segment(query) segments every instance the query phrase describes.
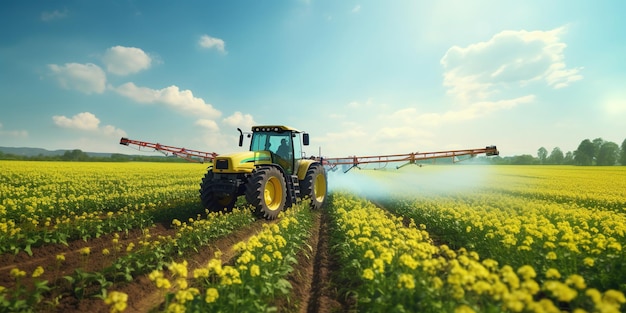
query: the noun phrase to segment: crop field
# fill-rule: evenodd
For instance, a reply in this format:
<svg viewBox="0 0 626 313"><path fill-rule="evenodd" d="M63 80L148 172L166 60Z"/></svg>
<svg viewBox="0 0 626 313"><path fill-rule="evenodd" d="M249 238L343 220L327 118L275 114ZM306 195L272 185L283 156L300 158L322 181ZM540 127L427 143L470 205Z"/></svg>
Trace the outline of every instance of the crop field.
<svg viewBox="0 0 626 313"><path fill-rule="evenodd" d="M208 165L172 163L96 163L0 161L0 312L449 312L625 312L626 306L626 167L512 166L452 165L409 167L398 170L352 170L346 174L330 172L328 176L330 193L322 210L312 211L305 202L296 204L272 221L255 219L246 203L239 201L232 213L207 213L200 203L197 189Z"/></svg>

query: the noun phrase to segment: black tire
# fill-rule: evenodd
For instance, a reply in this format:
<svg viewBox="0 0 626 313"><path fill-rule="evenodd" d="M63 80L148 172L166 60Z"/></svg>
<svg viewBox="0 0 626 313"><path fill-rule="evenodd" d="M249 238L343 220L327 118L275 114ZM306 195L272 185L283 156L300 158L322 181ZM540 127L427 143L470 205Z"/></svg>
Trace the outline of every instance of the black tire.
<svg viewBox="0 0 626 313"><path fill-rule="evenodd" d="M245 194L247 202L255 208L255 213L258 217L270 220L275 219L284 208L287 202L287 196L286 183L283 174L278 168L271 167L259 167L253 172L246 185L246 189Z"/></svg>
<svg viewBox="0 0 626 313"><path fill-rule="evenodd" d="M302 197L309 197L311 209L316 210L320 209L323 205L326 199L327 189L327 180L326 173L322 165L318 164L312 164L309 168L305 177L300 183L300 187L301 191L300 193Z"/></svg>
<svg viewBox="0 0 626 313"><path fill-rule="evenodd" d="M215 192L213 187L215 183L212 168L209 169L203 178L199 188L200 196L203 207L207 209L212 212L218 212L222 211L227 212L231 212L234 206L237 199L237 196L234 190L231 194L219 193Z"/></svg>

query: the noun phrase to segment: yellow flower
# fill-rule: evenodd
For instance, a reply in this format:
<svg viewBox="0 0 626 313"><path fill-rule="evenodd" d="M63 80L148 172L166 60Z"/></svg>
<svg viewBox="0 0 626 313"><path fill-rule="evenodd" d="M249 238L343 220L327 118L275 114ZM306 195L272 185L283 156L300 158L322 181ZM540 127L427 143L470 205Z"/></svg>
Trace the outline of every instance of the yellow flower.
<svg viewBox="0 0 626 313"><path fill-rule="evenodd" d="M413 289L414 289L415 285L414 279L413 275L409 274L400 274L398 278L398 288Z"/></svg>
<svg viewBox="0 0 626 313"><path fill-rule="evenodd" d="M467 305L463 304L455 308L454 313L475 313L475 312L472 308Z"/></svg>
<svg viewBox="0 0 626 313"><path fill-rule="evenodd" d="M39 266L33 271L32 276L34 278L41 276L44 272L44 268L43 270L42 266Z"/></svg>
<svg viewBox="0 0 626 313"><path fill-rule="evenodd" d="M521 267L520 267L517 272L524 280L528 280L536 277L536 273L533 267L529 265L525 265Z"/></svg>
<svg viewBox="0 0 626 313"><path fill-rule="evenodd" d="M186 260L185 259L182 263L172 262L168 267L171 272L172 270L173 275L178 276L176 277L186 278L188 274L187 266L188 264Z"/></svg>
<svg viewBox="0 0 626 313"><path fill-rule="evenodd" d="M373 280L374 278L374 271L370 268L368 268L364 270L362 276L363 278L369 280Z"/></svg>
<svg viewBox="0 0 626 313"><path fill-rule="evenodd" d="M587 266L589 267L593 267L595 263L594 259L589 257L585 257L587 258L584 258L583 263Z"/></svg>
<svg viewBox="0 0 626 313"><path fill-rule="evenodd" d="M250 275L253 277L259 276L260 274L260 269L258 265L255 264L250 267Z"/></svg>
<svg viewBox="0 0 626 313"><path fill-rule="evenodd" d="M186 312L186 307L182 304L174 302L175 303L172 303L168 306L167 311L169 313L182 313Z"/></svg>
<svg viewBox="0 0 626 313"><path fill-rule="evenodd" d="M261 261L264 262L268 263L272 261L271 257L269 255L265 254L263 254L262 258L261 256Z"/></svg>
<svg viewBox="0 0 626 313"><path fill-rule="evenodd" d="M212 303L216 301L219 297L219 293L217 289L215 288L208 288L206 292L205 302L208 303Z"/></svg>
<svg viewBox="0 0 626 313"><path fill-rule="evenodd" d="M578 295L577 291L560 282L556 281L548 281L544 283L544 287L548 290L560 301L565 302L569 302L574 299Z"/></svg>
<svg viewBox="0 0 626 313"><path fill-rule="evenodd" d="M169 280L165 278L156 278L156 284L157 288L163 289L167 289L171 288L171 284Z"/></svg>
<svg viewBox="0 0 626 313"><path fill-rule="evenodd" d="M207 268L197 268L199 269L195 269L193 273L193 277L196 279L201 278L207 278L209 275L209 269Z"/></svg>
<svg viewBox="0 0 626 313"><path fill-rule="evenodd" d="M105 247L102 251L102 254L105 255L109 255L110 253L110 251L106 248Z"/></svg>
<svg viewBox="0 0 626 313"><path fill-rule="evenodd" d="M114 291L110 291L107 295L106 299L104 300L107 305L112 305L109 312L113 313L122 312L126 309L127 305L128 296L126 293L122 292Z"/></svg>
<svg viewBox="0 0 626 313"><path fill-rule="evenodd" d="M90 252L90 247L85 247L81 249L80 248L79 253L84 256L85 256L89 255L91 251Z"/></svg>
<svg viewBox="0 0 626 313"><path fill-rule="evenodd" d="M610 289L604 293L603 300L606 303L617 305L626 303L626 298L622 292L616 290Z"/></svg>
<svg viewBox="0 0 626 313"><path fill-rule="evenodd" d="M558 279L562 276L561 275L557 269L551 268L546 271L546 278L551 279Z"/></svg>
<svg viewBox="0 0 626 313"><path fill-rule="evenodd" d="M24 277L26 274L26 272L24 271L22 271L17 268L13 268L12 270L11 268L10 275L11 277L16 278Z"/></svg>
<svg viewBox="0 0 626 313"><path fill-rule="evenodd" d="M553 251L551 251L547 253L546 258L546 259L551 260L556 260L557 258L557 254Z"/></svg>
<svg viewBox="0 0 626 313"><path fill-rule="evenodd" d="M581 276L577 274L571 274L566 280L566 284L572 286L572 285L576 288L580 290L582 290L586 288L586 284L584 278Z"/></svg>

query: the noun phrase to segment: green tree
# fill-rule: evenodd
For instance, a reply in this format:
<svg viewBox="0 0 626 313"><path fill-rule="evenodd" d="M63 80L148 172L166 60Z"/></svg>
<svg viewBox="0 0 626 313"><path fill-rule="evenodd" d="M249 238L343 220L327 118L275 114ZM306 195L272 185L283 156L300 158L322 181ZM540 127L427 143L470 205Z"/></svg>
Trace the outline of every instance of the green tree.
<svg viewBox="0 0 626 313"><path fill-rule="evenodd" d="M538 149L537 154L538 158L540 162L540 164L545 164L547 159L548 153L547 149L544 147L542 147Z"/></svg>
<svg viewBox="0 0 626 313"><path fill-rule="evenodd" d="M618 145L613 142L606 141L602 143L602 144L598 152L597 157L596 165L603 166L610 166L615 165L619 157L620 150Z"/></svg>
<svg viewBox="0 0 626 313"><path fill-rule="evenodd" d="M593 164L593 160L595 155L595 148L594 144L588 139L584 139L579 145L576 151L574 151L574 160L576 165L589 166Z"/></svg>
<svg viewBox="0 0 626 313"><path fill-rule="evenodd" d="M565 158L563 153L559 147L554 147L547 160L548 162L548 164L563 164L564 158Z"/></svg>
<svg viewBox="0 0 626 313"><path fill-rule="evenodd" d="M516 165L529 165L534 164L536 160L533 156L528 154L523 154L525 155L514 156L512 161L511 164Z"/></svg>
<svg viewBox="0 0 626 313"><path fill-rule="evenodd" d="M564 159L562 162L562 164L572 165L575 164L574 158L574 154L572 151L568 151L565 155Z"/></svg>
<svg viewBox="0 0 626 313"><path fill-rule="evenodd" d="M626 140L625 138L623 142L622 140L622 148L620 153L619 162L622 165L626 165Z"/></svg>

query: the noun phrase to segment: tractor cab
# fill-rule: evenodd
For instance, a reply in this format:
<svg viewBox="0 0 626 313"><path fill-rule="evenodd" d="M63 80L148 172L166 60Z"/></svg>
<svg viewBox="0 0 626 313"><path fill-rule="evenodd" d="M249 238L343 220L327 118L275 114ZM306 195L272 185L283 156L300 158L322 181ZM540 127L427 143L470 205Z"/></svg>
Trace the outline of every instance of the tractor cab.
<svg viewBox="0 0 626 313"><path fill-rule="evenodd" d="M272 163L278 164L284 169L287 174L291 175L297 171L298 160L302 159L302 148L301 141L304 145L308 145L308 134L300 131L296 129L284 126L254 126L252 129L252 137L250 147L250 151L269 151L272 158ZM240 146L242 145L243 139L243 135L241 132L240 137Z"/></svg>

